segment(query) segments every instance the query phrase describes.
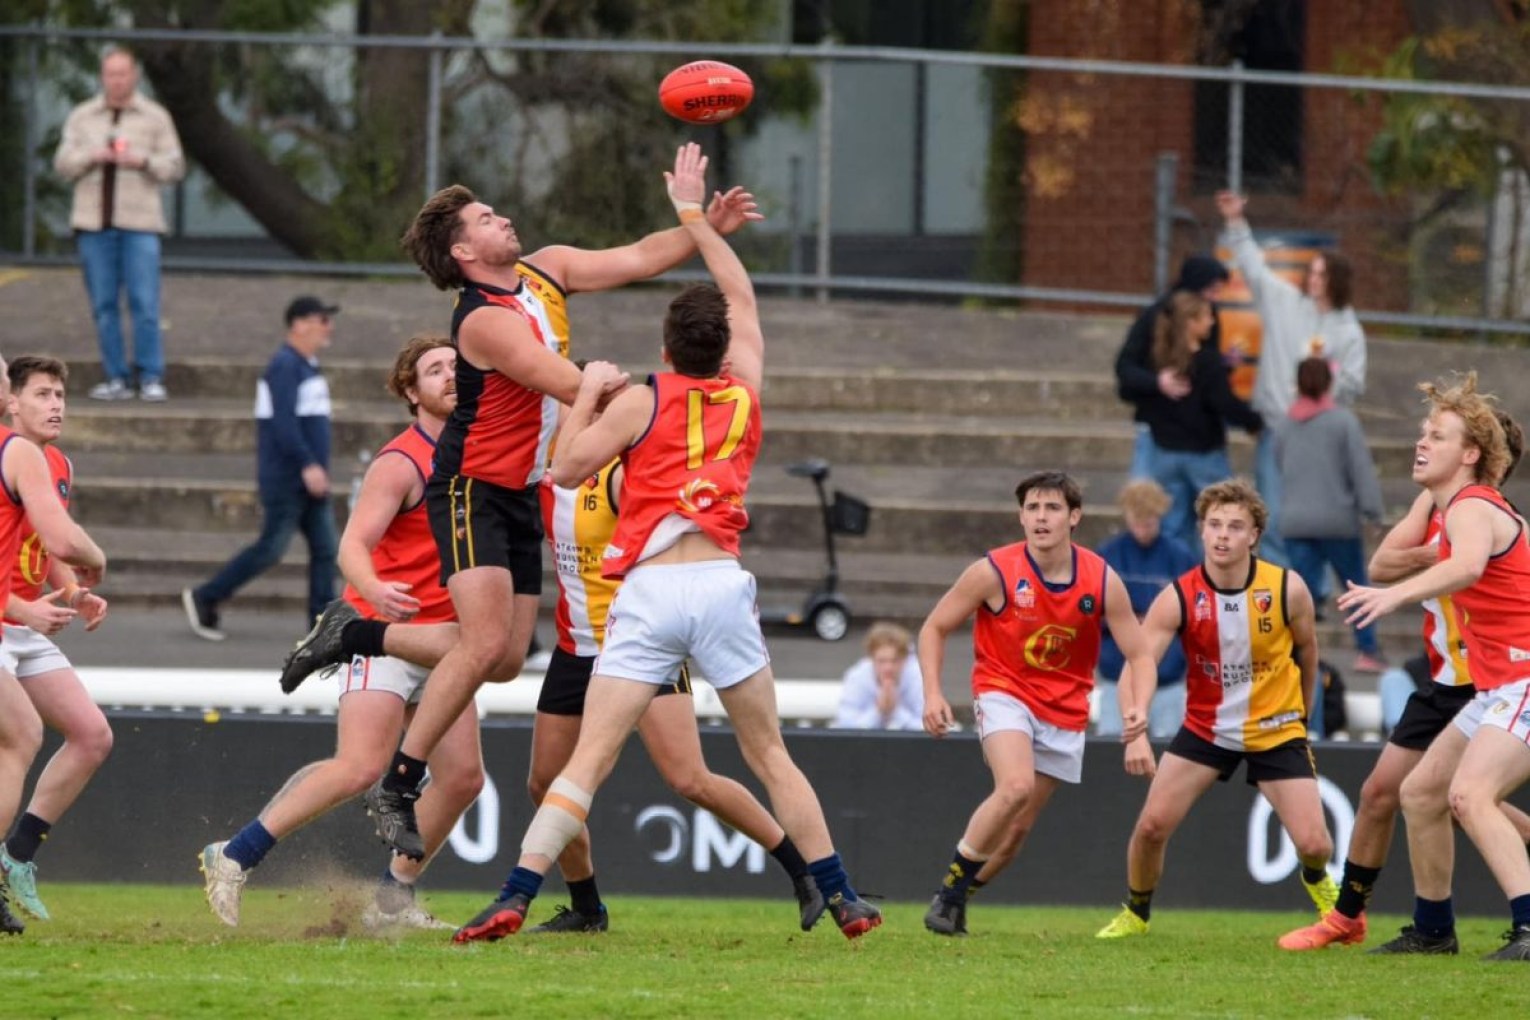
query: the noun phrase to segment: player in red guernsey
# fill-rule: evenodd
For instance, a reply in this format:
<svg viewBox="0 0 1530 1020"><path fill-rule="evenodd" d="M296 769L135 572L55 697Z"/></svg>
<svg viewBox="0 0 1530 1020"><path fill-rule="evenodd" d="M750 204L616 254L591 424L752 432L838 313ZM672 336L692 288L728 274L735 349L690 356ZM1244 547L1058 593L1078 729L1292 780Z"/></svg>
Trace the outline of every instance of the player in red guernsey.
<svg viewBox="0 0 1530 1020"><path fill-rule="evenodd" d="M0 426L0 565L17 562L24 540L34 531L53 558L72 567L76 583L86 590L98 586L105 572L106 560L101 550L69 516L60 498L45 456L39 448L9 427ZM9 830L18 810L26 775L41 744L42 722L16 676L0 664L0 830ZM7 909L0 912L0 930L16 933L24 927ZM13 572L0 569L0 593L8 602ZM0 900L8 902L15 898L4 873L0 870ZM9 383L0 358L0 396L9 397Z"/></svg>
<svg viewBox="0 0 1530 1020"><path fill-rule="evenodd" d="M525 256L512 223L459 184L434 194L417 214L402 243L437 288L458 290L451 335L458 352L458 406L443 432L435 473L427 489L427 507L441 558L441 570L462 624L457 642L435 668L413 722L382 781L365 796L380 837L408 857L424 855L413 811L428 755L485 680L509 681L519 674L532 637L540 597L542 533L536 493L559 404L573 402L582 375L567 358L567 294L610 289L660 274L694 255L695 241L681 228L653 233L628 246L596 251L551 245ZM758 217L752 196L736 187L714 197L705 215L725 234ZM339 608L304 641L319 651L338 642L348 616ZM372 634L366 654L381 653L385 636L380 626ZM625 385L625 376L608 377L606 398Z"/></svg>
<svg viewBox="0 0 1530 1020"><path fill-rule="evenodd" d="M1457 613L1449 595L1424 602L1424 637L1432 681L1427 691L1414 691L1362 789L1349 842L1336 909L1315 924L1290 932L1279 941L1283 949L1310 950L1334 944L1359 944L1366 936L1365 910L1392 842L1402 783L1421 760L1426 749L1475 695ZM1422 491L1407 515L1390 530L1371 559L1369 577L1384 584L1402 580L1436 564L1442 524L1431 492ZM1424 915L1374 952L1390 954L1454 954L1459 948L1451 918L1448 924L1435 924L1436 934L1428 934L1430 908L1425 906ZM1495 412L1504 429L1510 458L1507 473L1511 475L1524 449L1524 432L1506 412ZM1501 807L1525 842L1530 843L1530 816L1505 802ZM1415 862L1428 875L1439 862Z"/></svg>
<svg viewBox="0 0 1530 1020"><path fill-rule="evenodd" d="M78 588L72 569L52 558L34 528L25 524L21 550L11 565L11 591L5 612L4 639L0 643L0 663L19 680L46 727L61 734L63 742L39 775L31 800L0 848L0 868L16 905L35 918L47 919L49 915L35 888L35 858L49 834L111 752L111 726L52 637L79 616L87 630L95 630L105 618L108 603L99 596ZM62 432L68 368L55 358L25 354L11 361L8 372L11 388L10 411L13 429L45 451L54 490L67 510L73 479L70 461L54 444Z"/></svg>
<svg viewBox="0 0 1530 1020"><path fill-rule="evenodd" d="M1245 762L1247 779L1270 803L1296 849L1302 881L1321 917L1331 911L1339 891L1326 869L1334 847L1325 820L1306 730L1317 675L1318 657L1313 597L1298 574L1263 561L1254 554L1267 519L1265 506L1252 485L1242 479L1219 482L1202 490L1195 504L1205 559L1157 597L1143 621L1144 636L1153 657L1161 656L1178 633L1188 661L1186 721L1162 757L1130 839L1128 851L1128 899L1122 910L1096 937L1107 939L1147 935L1152 897L1163 871L1167 842L1199 798L1218 781L1226 781ZM1121 701L1145 712L1156 685L1156 671L1131 669L1122 679ZM1144 735L1128 746L1128 771L1151 769L1154 754Z"/></svg>
<svg viewBox="0 0 1530 1020"><path fill-rule="evenodd" d="M369 466L339 545L339 564L348 584L343 597L357 614L370 619L450 625L455 620L451 598L440 581L439 560L424 506L424 492L441 430L455 403L455 351L447 337L424 335L414 337L399 351L388 388L409 406L415 422L383 447ZM357 657L338 676L337 747L334 757L302 767L263 810L232 838L207 845L200 856L206 895L214 914L229 925L237 925L245 877L281 839L365 790L383 773L420 696L428 670L391 656ZM414 884L428 861L482 789L483 771L476 713L471 705L460 713L430 756L432 780L418 804L424 861L395 854L362 921L369 928L450 928L414 904ZM421 626L417 629L429 635L449 628Z"/></svg>
<svg viewBox="0 0 1530 1020"><path fill-rule="evenodd" d="M1510 460L1506 436L1489 398L1477 392L1475 372L1451 385L1423 384L1430 411L1416 448L1412 477L1429 491L1443 519L1439 562L1409 579L1387 588L1353 588L1338 600L1352 622L1364 624L1409 603L1450 594L1457 611L1476 695L1433 742L1402 785L1401 796L1416 884L1415 929L1450 952L1455 943L1450 890L1453 814L1476 845L1509 900L1511 923L1505 946L1487 959L1530 962L1530 860L1514 825L1500 808L1505 798L1530 778L1530 547L1525 522L1491 484L1503 476Z"/></svg>
<svg viewBox="0 0 1530 1020"><path fill-rule="evenodd" d="M1127 591L1119 576L1095 553L1071 542L1083 513L1078 484L1061 472L1040 472L1022 480L1016 491L1025 541L996 549L968 567L932 610L919 634L918 651L924 686L924 729L943 739L954 721L940 682L947 636L975 617L972 686L983 756L994 777L994 790L972 814L941 887L925 916L925 928L939 935L966 935L966 901L972 889L991 880L1013 858L1059 784L1080 782L1089 701L1103 628L1108 624L1128 661L1151 669ZM1145 730L1147 716L1124 704L1124 736L1134 737Z"/></svg>
<svg viewBox="0 0 1530 1020"><path fill-rule="evenodd" d="M607 576L626 578L611 607L604 644L589 684L578 741L566 767L551 784L522 842L522 855L496 900L457 932L457 941L493 940L518 931L548 869L583 828L593 795L612 768L630 732L659 689L688 658L717 691L735 729L745 761L767 790L778 820L800 850L836 922L845 936L855 938L880 923L880 912L855 896L833 847L817 795L790 757L781 736L769 660L758 623L754 578L737 563L737 535L747 521L743 500L760 440L759 391L763 370L763 340L751 281L740 260L702 213L706 159L692 143L678 150L673 172L665 175L681 223L694 239L717 286L690 287L671 303L664 325L663 359L673 368L626 390L598 409L620 374L610 363L590 362L555 447L552 475L558 485L575 486L620 454L626 477L617 532L606 551Z"/></svg>

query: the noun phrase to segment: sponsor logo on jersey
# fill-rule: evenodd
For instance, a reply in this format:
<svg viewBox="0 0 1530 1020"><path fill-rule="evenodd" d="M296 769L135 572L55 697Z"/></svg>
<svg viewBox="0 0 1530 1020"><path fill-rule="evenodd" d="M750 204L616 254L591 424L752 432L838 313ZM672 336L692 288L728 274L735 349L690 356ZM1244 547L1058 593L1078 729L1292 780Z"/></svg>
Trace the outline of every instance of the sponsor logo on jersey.
<svg viewBox="0 0 1530 1020"><path fill-rule="evenodd" d="M1209 597L1204 591L1197 591L1194 603L1194 619L1198 622L1210 621L1212 615L1212 609Z"/></svg>
<svg viewBox="0 0 1530 1020"><path fill-rule="evenodd" d="M1035 592L1027 578L1021 577L1015 585L1015 601L1018 608L1032 608L1035 604Z"/></svg>

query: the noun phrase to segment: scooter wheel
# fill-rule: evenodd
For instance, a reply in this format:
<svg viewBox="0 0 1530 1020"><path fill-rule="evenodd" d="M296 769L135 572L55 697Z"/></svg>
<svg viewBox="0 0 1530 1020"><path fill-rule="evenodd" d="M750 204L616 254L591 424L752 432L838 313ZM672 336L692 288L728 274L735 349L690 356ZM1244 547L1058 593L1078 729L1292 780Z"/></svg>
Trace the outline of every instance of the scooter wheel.
<svg viewBox="0 0 1530 1020"><path fill-rule="evenodd" d="M827 641L837 641L842 639L848 631L850 619L848 612L843 606L833 603L829 603L819 607L814 614L812 620L813 630L820 639Z"/></svg>

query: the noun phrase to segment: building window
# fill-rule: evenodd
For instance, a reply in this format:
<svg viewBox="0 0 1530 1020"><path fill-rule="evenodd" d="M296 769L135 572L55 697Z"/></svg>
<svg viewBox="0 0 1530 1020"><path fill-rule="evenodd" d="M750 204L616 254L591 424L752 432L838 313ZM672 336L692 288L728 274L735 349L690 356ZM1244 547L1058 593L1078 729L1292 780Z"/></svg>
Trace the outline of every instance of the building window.
<svg viewBox="0 0 1530 1020"><path fill-rule="evenodd" d="M1304 70L1305 10L1304 0L1201 0L1203 25L1197 61L1204 65L1225 66L1240 58L1248 69L1296 71ZM1245 192L1300 194L1302 182L1303 90L1292 86L1244 85L1241 175ZM1221 82L1196 82L1194 188L1203 193L1225 186L1228 176L1228 147L1229 87Z"/></svg>

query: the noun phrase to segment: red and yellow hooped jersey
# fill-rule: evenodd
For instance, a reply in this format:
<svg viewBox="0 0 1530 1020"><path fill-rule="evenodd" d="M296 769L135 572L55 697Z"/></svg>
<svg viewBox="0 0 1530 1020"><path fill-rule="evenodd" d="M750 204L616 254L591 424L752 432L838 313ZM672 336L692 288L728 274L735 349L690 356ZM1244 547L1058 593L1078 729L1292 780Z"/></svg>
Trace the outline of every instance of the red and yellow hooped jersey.
<svg viewBox="0 0 1530 1020"><path fill-rule="evenodd" d="M1083 731L1090 717L1088 700L1099 655L1105 607L1105 582L1108 569L1103 559L1090 550L1073 545L1073 580L1066 585L1046 584L1022 542L991 550L987 557L1000 578L1005 604L996 612L986 606L978 610L974 626L975 659L972 676L973 695L991 692L1006 693L1022 701L1037 718L1066 730Z"/></svg>
<svg viewBox="0 0 1530 1020"><path fill-rule="evenodd" d="M493 369L472 364L458 349L456 378L457 404L441 435L436 460L442 477L465 476L517 490L528 488L542 478L558 419L558 400L518 384ZM461 289L454 307L451 330L452 341L456 345L462 324L471 313L485 307L505 308L522 317L536 340L562 357L568 357L568 325L565 294L553 280L523 261L516 266L521 281L514 291L470 281Z"/></svg>
<svg viewBox="0 0 1530 1020"><path fill-rule="evenodd" d="M639 563L660 523L675 514L709 536L722 550L737 556L740 534L749 522L744 503L762 432L759 398L752 388L730 377L696 378L665 371L648 377L654 396L654 412L648 428L622 455L625 471L622 509L616 531L605 553L604 568L606 577L618 580Z"/></svg>
<svg viewBox="0 0 1530 1020"><path fill-rule="evenodd" d="M617 528L617 500L611 485L620 460L615 460L573 489L556 486L548 475L543 478L539 491L545 533L553 556L559 596L555 614L559 648L574 656L595 657L603 644L606 620L619 583L603 576L601 559Z"/></svg>
<svg viewBox="0 0 1530 1020"><path fill-rule="evenodd" d="M1293 655L1294 642L1289 623L1286 570L1255 558L1247 586L1234 592L1216 589L1200 565L1174 582L1181 613L1180 633L1187 659L1186 728L1203 739L1230 750L1259 752L1307 735L1300 668Z"/></svg>
<svg viewBox="0 0 1530 1020"><path fill-rule="evenodd" d="M1484 485L1468 485L1452 497L1450 506L1463 499L1482 499L1515 519L1519 530L1509 549L1491 557L1478 581L1454 593L1453 600L1466 646L1472 680L1478 691L1492 690L1530 676L1530 547L1523 524L1513 506L1495 489ZM1451 545L1448 534L1442 530L1439 540L1441 559L1449 558Z"/></svg>
<svg viewBox="0 0 1530 1020"><path fill-rule="evenodd" d="M17 561L27 521L25 508L19 497L0 478L0 528L0 562L13 563ZM0 459L12 442L28 442L8 427L0 424ZM15 570L0 571L0 599L8 599Z"/></svg>
<svg viewBox="0 0 1530 1020"><path fill-rule="evenodd" d="M423 495L413 506L398 511L371 554L377 577L385 581L400 581L410 584L409 594L420 601L420 610L411 623L452 622L457 618L450 594L440 579L440 556L430 525ZM377 456L403 456L408 458L424 484L431 476L436 443L415 424L393 439L380 450ZM367 619L378 619L378 613L353 585L347 584L342 596Z"/></svg>
<svg viewBox="0 0 1530 1020"><path fill-rule="evenodd" d="M43 595L52 558L29 519L22 524L22 537L11 575L10 592L27 601L35 601ZM60 450L51 444L42 447L48 466L52 486L66 510L69 506L72 487L72 463ZM6 616L6 622L17 622Z"/></svg>
<svg viewBox="0 0 1530 1020"><path fill-rule="evenodd" d="M1472 680L1467 660L1465 639L1460 630L1457 613L1451 595L1443 595L1421 602L1424 611L1423 632L1431 677L1435 683L1448 687L1471 686ZM1443 531L1442 516L1436 507L1431 512L1423 545L1438 546Z"/></svg>

